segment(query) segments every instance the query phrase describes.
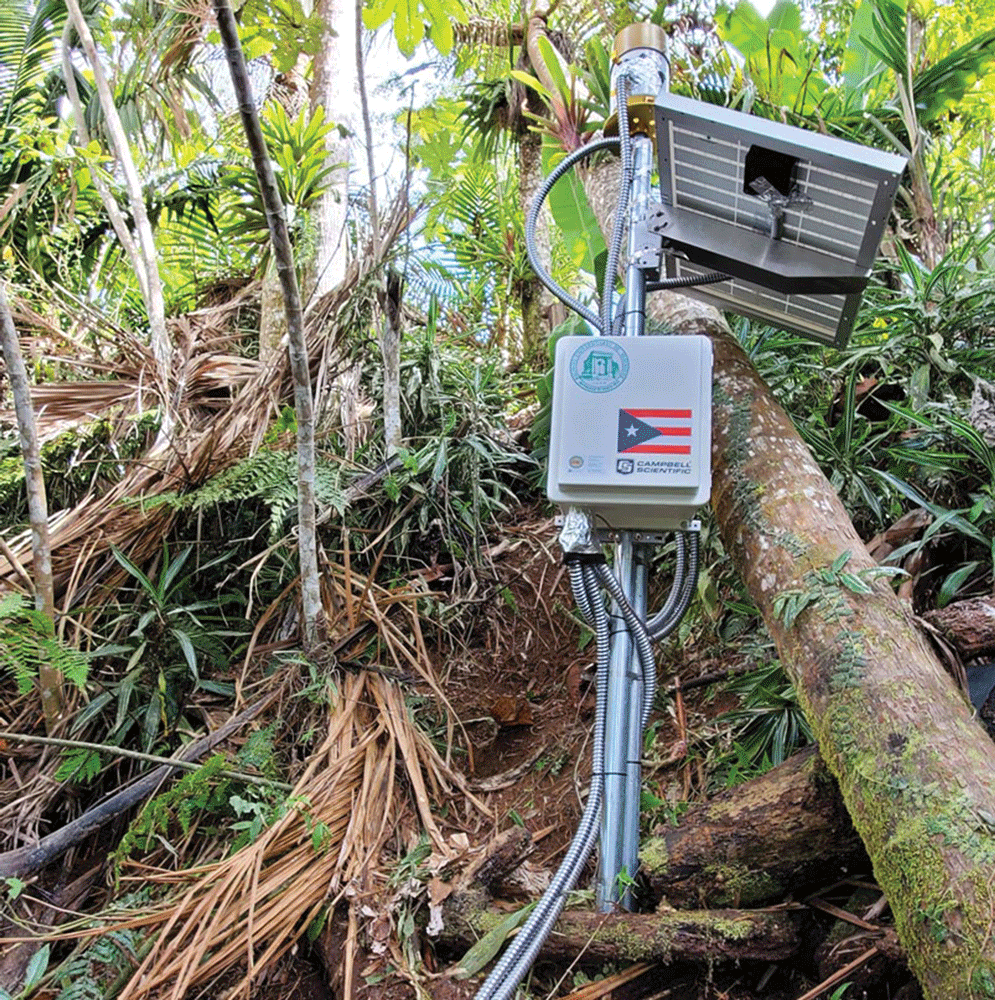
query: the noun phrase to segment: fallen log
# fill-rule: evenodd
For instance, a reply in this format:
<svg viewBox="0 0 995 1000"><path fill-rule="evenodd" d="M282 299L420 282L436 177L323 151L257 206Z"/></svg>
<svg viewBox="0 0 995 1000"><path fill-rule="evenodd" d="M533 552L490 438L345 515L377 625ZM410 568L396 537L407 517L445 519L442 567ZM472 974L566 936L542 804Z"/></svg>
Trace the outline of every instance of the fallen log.
<svg viewBox="0 0 995 1000"><path fill-rule="evenodd" d="M652 962L738 960L782 961L799 950L806 913L802 908L776 907L765 910L747 910L736 908L675 910L665 904L654 913L600 913L578 910L564 910L540 954L540 959L573 961L579 954L582 964L599 964L609 961L643 961ZM527 830L515 827L494 839L454 881L441 908L441 929L435 941L444 949L457 954L465 951L508 916L507 908L499 909L492 903L491 894L531 852L533 844Z"/></svg>
<svg viewBox="0 0 995 1000"><path fill-rule="evenodd" d="M641 847L641 868L653 897L679 907L743 907L764 905L795 895L806 886L824 885L870 866L861 842L853 828L835 782L813 747L801 752L773 770L691 808L676 827L659 829Z"/></svg>
<svg viewBox="0 0 995 1000"><path fill-rule="evenodd" d="M783 961L799 952L807 914L801 909L744 910L736 909L680 911L668 909L646 914L621 912L605 914L579 910L563 911L552 934L544 941L538 960L577 962L585 966L627 961L670 963L683 960L706 961L738 960ZM445 927L437 941L453 952L463 952L509 915L506 910L483 906L468 909L452 904L444 908Z"/></svg>
<svg viewBox="0 0 995 1000"><path fill-rule="evenodd" d="M995 654L995 598L988 596L960 600L943 608L924 613L923 618L935 627L965 660Z"/></svg>

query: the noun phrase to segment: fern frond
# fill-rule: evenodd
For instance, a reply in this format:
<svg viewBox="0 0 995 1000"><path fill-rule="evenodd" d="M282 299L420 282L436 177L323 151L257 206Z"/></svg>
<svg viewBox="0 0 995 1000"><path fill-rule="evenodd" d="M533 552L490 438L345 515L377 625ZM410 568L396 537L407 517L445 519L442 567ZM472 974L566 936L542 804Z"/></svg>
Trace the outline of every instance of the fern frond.
<svg viewBox="0 0 995 1000"><path fill-rule="evenodd" d="M242 460L206 482L200 488L181 496L174 493L160 495L156 502L165 503L176 509L200 510L215 505L259 499L270 511L270 540L278 538L296 509L298 490L298 482L296 456L291 452L263 450ZM338 464L319 459L315 471L316 498L320 506L333 506L340 514L345 510L346 500L340 484L340 468Z"/></svg>
<svg viewBox="0 0 995 1000"><path fill-rule="evenodd" d="M0 599L0 668L5 669L14 679L19 693L23 694L32 689L41 665L46 665L63 674L66 680L82 689L85 685L88 673L89 656L67 645L57 638L51 620L42 612L31 607L26 598L19 594L9 594Z"/></svg>

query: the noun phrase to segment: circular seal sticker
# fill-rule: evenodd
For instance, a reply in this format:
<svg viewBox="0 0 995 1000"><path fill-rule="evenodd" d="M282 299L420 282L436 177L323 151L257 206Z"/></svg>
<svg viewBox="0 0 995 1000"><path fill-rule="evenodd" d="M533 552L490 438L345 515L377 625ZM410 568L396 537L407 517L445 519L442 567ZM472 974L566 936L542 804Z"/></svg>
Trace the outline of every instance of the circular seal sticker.
<svg viewBox="0 0 995 1000"><path fill-rule="evenodd" d="M629 373L630 363L627 354L614 340L603 337L593 337L575 350L570 362L570 373L573 380L581 389L594 393L602 393L612 391L622 385Z"/></svg>

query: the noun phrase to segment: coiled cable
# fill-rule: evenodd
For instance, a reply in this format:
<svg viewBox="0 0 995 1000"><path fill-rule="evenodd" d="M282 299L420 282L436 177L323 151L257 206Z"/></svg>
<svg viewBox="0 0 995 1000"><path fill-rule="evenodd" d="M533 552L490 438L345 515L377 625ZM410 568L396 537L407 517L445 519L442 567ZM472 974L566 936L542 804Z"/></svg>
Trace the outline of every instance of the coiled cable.
<svg viewBox="0 0 995 1000"><path fill-rule="evenodd" d="M538 216L542 206L556 182L569 170L584 159L598 151L617 148L621 142L619 138L611 137L594 141L574 151L558 164L542 184L526 217L525 237L528 259L540 282L554 295L596 329L601 330L602 321L598 314L583 304L559 285L546 270L538 254L535 239Z"/></svg>
<svg viewBox="0 0 995 1000"><path fill-rule="evenodd" d="M665 605L645 624L653 641L658 641L670 635L684 617L696 591L699 571L699 559L700 543L698 531L680 532L676 533L677 553L677 564L674 581Z"/></svg>

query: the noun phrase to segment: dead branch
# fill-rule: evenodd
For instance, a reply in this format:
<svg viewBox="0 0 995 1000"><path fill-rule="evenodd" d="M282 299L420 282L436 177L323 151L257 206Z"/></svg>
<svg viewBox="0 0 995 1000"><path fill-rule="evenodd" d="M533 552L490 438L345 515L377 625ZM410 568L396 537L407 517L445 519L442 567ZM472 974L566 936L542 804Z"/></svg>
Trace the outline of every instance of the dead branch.
<svg viewBox="0 0 995 1000"><path fill-rule="evenodd" d="M91 834L156 791L165 780L181 768L173 765L163 765L58 830L42 838L37 845L19 848L0 855L0 877L26 877L40 870ZM200 758L254 717L273 700L273 694L256 702L214 732L198 739L183 749L177 760L187 762Z"/></svg>

